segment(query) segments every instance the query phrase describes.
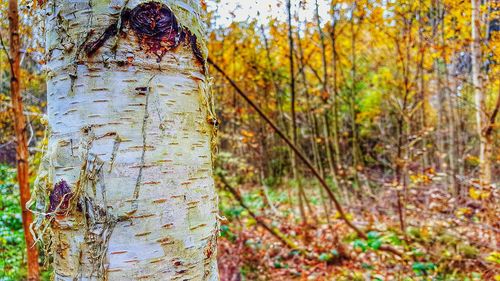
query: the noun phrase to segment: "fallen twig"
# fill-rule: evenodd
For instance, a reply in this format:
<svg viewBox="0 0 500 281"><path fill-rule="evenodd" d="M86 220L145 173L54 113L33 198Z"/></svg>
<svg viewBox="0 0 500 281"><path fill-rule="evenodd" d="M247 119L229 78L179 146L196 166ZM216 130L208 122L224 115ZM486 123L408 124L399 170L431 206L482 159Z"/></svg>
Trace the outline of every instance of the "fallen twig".
<svg viewBox="0 0 500 281"><path fill-rule="evenodd" d="M232 195L238 202L249 214L257 223L265 229L276 238L285 245L291 249L296 251L303 252L303 250L297 246L294 242L290 241L281 231L274 227L269 226L265 221L254 213L245 203L238 191L229 184L225 178L221 173L215 174L218 176L223 184L225 189L229 191Z"/></svg>

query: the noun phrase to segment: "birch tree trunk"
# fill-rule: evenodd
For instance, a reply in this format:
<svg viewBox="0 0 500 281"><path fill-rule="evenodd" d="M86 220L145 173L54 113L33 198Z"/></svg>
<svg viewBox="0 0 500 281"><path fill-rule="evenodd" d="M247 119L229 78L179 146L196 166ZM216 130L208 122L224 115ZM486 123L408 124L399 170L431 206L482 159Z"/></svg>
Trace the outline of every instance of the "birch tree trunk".
<svg viewBox="0 0 500 281"><path fill-rule="evenodd" d="M52 232L51 239L55 280L218 280L216 260L217 214L217 201L212 174L212 147L216 124L206 75L204 33L200 18L201 6L196 0L163 0L156 2L133 0L52 0L45 4L45 19L48 80L48 118L50 129L48 147L36 184L37 202L34 209L39 213L35 228L41 235L45 226Z"/></svg>
<svg viewBox="0 0 500 281"><path fill-rule="evenodd" d="M492 140L488 138L485 133L487 128L485 128L488 124L486 109L485 97L483 91L481 76L481 40L480 36L481 20L480 9L481 1L477 0L471 0L472 17L471 21L472 27L471 58L472 68L472 83L474 91L476 111L476 125L480 143L479 160L480 158L480 175L479 175L481 183L486 184L491 183L491 167L492 145Z"/></svg>

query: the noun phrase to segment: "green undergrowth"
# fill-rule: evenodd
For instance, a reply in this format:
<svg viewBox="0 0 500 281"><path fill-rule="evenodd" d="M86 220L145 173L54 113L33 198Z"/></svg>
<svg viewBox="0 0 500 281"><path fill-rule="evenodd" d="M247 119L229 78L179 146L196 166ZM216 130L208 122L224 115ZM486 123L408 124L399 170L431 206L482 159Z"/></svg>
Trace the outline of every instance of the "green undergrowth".
<svg viewBox="0 0 500 281"><path fill-rule="evenodd" d="M16 168L4 164L0 164L0 281L14 281L25 280L27 272L26 267L26 246L24 238L24 233L22 223L21 208L19 200L19 189L16 183ZM50 270L46 269L41 272L41 280L50 280Z"/></svg>
<svg viewBox="0 0 500 281"><path fill-rule="evenodd" d="M317 279L321 280L353 280L458 281L500 280L499 276L494 270L500 263L500 254L486 247L477 245L474 240L462 235L460 231L453 226L459 218L442 219L422 214L407 215L408 224L404 233L400 230L396 214L392 214L391 221L379 219L379 223L367 225L367 239L360 238L332 214L329 225L335 225L335 232L351 257L339 263L339 249L323 243L325 235L332 232L323 230L329 226L322 214L318 221L307 227L301 224L295 193L290 200L287 189L295 190L297 182L284 178L278 183L271 180L263 182L275 182L275 185L266 185L267 199L263 191L263 186L256 183L252 186L244 182L239 176L227 176L233 187L239 191L246 206L263 219L271 226L279 229L290 239L306 248L309 255L300 264L285 247L280 248L280 253L276 254L274 248L280 243L262 228L258 226L248 212L225 189L219 188L220 202L220 213L229 220L221 227L222 243L230 242L236 248L243 246L248 254L248 259L243 259L239 266L241 274L250 278L250 272L257 269L267 276L283 275L275 272L287 272L292 281L297 276L315 276L311 268L319 268L319 262L327 265L322 274L331 274L333 279ZM316 186L312 180L304 178L302 182L308 184L309 200L313 209L321 215L323 206L319 191L315 193ZM404 253L404 260L383 251L383 245L393 247ZM345 205L349 218L359 223L367 220L364 216L351 210ZM477 229L463 224L471 233ZM277 213L265 202L270 200ZM309 270L313 273L305 273Z"/></svg>

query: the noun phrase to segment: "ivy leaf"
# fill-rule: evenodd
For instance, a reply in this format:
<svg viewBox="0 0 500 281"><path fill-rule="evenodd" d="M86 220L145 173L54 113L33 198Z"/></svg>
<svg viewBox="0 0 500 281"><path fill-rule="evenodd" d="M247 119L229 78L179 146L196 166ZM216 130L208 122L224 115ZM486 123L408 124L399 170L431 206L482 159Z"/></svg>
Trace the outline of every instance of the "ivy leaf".
<svg viewBox="0 0 500 281"><path fill-rule="evenodd" d="M376 250L378 250L382 244L382 240L378 239L371 241L368 242L368 246L373 249Z"/></svg>
<svg viewBox="0 0 500 281"><path fill-rule="evenodd" d="M320 254L320 255L318 259L323 262L328 262L332 260L333 256L329 253L324 253Z"/></svg>
<svg viewBox="0 0 500 281"><path fill-rule="evenodd" d="M380 237L380 234L378 232L374 231L371 231L367 233L367 236L368 240L372 240L376 239Z"/></svg>
<svg viewBox="0 0 500 281"><path fill-rule="evenodd" d="M412 266L413 271L418 275L425 275L430 271L434 270L436 268L435 264L430 262L426 263L419 262L415 262Z"/></svg>
<svg viewBox="0 0 500 281"><path fill-rule="evenodd" d="M356 248L359 248L363 251L361 252L365 252L367 249L367 245L365 241L358 239L357 239L353 242L353 246L356 250Z"/></svg>

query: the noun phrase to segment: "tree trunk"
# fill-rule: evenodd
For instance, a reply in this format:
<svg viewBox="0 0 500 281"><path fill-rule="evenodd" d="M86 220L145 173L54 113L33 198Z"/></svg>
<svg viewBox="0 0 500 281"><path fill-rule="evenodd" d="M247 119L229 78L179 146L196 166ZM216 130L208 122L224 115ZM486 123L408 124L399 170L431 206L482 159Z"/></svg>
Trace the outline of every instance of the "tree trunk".
<svg viewBox="0 0 500 281"><path fill-rule="evenodd" d="M324 95L323 99L326 105L327 103L328 105L331 94L330 87L328 81L329 80L328 69L326 54L326 48L325 37L321 25L321 20L319 14L319 6L317 0L315 2L315 14L318 32L320 36L321 53L323 73L322 90ZM330 129L329 114L329 110L325 110L323 113L323 132L325 140L325 145L330 172L335 188L339 188L333 153ZM328 108L332 108L329 105Z"/></svg>
<svg viewBox="0 0 500 281"><path fill-rule="evenodd" d="M51 200L45 204L52 232L55 280L218 280L216 260L217 200L212 172L212 147L216 121L211 109L212 103L206 75L204 33L200 18L201 6L198 1L166 1L142 3L137 0L110 1L66 0L51 0L46 8L46 49L48 56L48 115L50 128L49 147L44 162L48 169L37 182L46 184L39 198L45 193Z"/></svg>
<svg viewBox="0 0 500 281"><path fill-rule="evenodd" d="M19 20L18 5L17 0L10 0L8 13L9 21L10 47L10 57L11 77L10 81L12 105L13 109L14 128L16 139L16 151L17 175L20 193L20 201L22 212L22 217L23 227L27 252L27 277L29 281L39 280L39 275L38 252L33 235L30 231L30 226L33 221L32 215L27 208L26 205L30 198L28 151L28 143L26 135L26 120L23 111L23 103L21 93L20 51Z"/></svg>
<svg viewBox="0 0 500 281"><path fill-rule="evenodd" d="M357 7L354 1L351 8L350 28L351 36L351 80L349 102L349 111L351 119L352 143L351 150L352 148L352 166L353 180L356 196L360 199L361 195L360 190L360 186L359 175L358 171L364 164L362 160L359 139L359 132L357 124L357 119L358 113L356 108L357 90L357 75L356 62L357 58L356 53L356 42L357 30L355 33L355 20L354 18Z"/></svg>
<svg viewBox="0 0 500 281"><path fill-rule="evenodd" d="M297 134L296 111L296 100L295 83L294 56L294 44L292 28L291 0L288 0L286 3L288 18L288 29L289 51L290 73L290 87L291 103L292 129L291 133L293 145L297 145ZM307 224L307 218L304 206L305 200L305 194L299 174L297 166L296 156L291 149L289 150L290 156L293 176L298 188L299 209L303 223Z"/></svg>
<svg viewBox="0 0 500 281"><path fill-rule="evenodd" d="M476 111L476 127L480 142L479 161L480 159L480 175L479 175L481 183L488 184L491 182L491 152L490 143L484 133L487 122L485 99L482 86L480 64L481 66L481 53L480 30L481 26L480 9L480 5L481 1L477 0L471 0L472 16L471 25L472 23L472 39L471 46L472 68L472 83L474 91Z"/></svg>
<svg viewBox="0 0 500 281"><path fill-rule="evenodd" d="M424 38L424 32L425 26L423 18L424 14L423 0L419 0L418 9L418 55L419 55L417 67L418 85L419 98L421 103L419 112L420 112L419 120L420 124L420 128L422 140L420 146L421 151L422 155L421 160L421 173L423 174L430 164L428 150L428 138L427 133L428 129L427 120L428 119L427 114L426 108L428 103L428 99L426 93L425 75L424 68L424 64L426 52L426 42Z"/></svg>

